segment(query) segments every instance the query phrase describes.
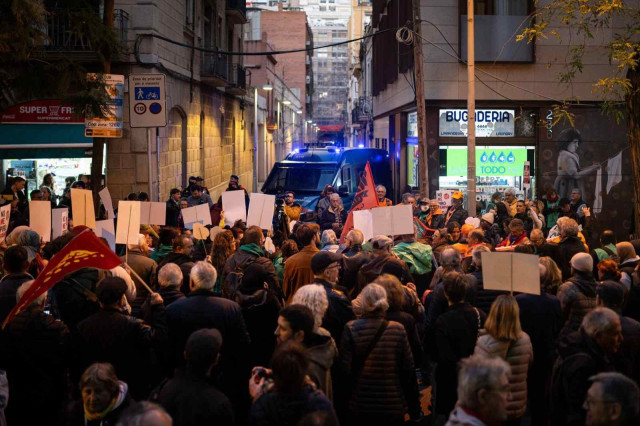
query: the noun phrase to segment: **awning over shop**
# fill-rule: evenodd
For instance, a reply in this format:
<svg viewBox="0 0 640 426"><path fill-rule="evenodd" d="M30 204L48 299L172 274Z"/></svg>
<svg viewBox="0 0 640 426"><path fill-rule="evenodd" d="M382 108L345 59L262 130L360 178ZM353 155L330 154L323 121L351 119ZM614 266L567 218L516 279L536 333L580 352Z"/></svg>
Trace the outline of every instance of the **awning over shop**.
<svg viewBox="0 0 640 426"><path fill-rule="evenodd" d="M0 126L0 159L17 158L79 158L88 156L85 152L92 147L93 138L84 137L84 125L72 124L7 124Z"/></svg>

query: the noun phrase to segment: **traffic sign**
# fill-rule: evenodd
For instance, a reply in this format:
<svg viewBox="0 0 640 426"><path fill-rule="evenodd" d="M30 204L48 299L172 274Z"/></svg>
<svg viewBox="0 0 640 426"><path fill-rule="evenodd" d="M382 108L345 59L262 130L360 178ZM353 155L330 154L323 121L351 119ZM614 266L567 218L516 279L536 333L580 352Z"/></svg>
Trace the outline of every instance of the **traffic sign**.
<svg viewBox="0 0 640 426"><path fill-rule="evenodd" d="M110 99L105 107L105 117L99 117L85 116L85 137L118 138L122 138L123 120L124 75L104 74L103 76L105 84L105 88ZM99 74L90 73L86 75L88 80L96 80Z"/></svg>
<svg viewBox="0 0 640 426"><path fill-rule="evenodd" d="M130 127L135 128L163 127L167 125L166 110L165 74L129 74L129 81Z"/></svg>

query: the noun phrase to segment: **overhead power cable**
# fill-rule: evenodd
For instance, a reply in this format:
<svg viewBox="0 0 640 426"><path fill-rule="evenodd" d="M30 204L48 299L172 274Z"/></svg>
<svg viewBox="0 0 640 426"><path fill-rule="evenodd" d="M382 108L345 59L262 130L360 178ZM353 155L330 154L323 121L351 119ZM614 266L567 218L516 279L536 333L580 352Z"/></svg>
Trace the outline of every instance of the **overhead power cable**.
<svg viewBox="0 0 640 426"><path fill-rule="evenodd" d="M156 34L139 34L139 37L145 36L159 39L175 45L202 52L209 53L232 56L260 56L277 55L313 51L347 44L359 41L393 31L397 31L399 28L390 28L357 38L329 44L325 45L297 49L256 52L243 52L225 51L217 49L207 48L196 46L181 42Z"/></svg>

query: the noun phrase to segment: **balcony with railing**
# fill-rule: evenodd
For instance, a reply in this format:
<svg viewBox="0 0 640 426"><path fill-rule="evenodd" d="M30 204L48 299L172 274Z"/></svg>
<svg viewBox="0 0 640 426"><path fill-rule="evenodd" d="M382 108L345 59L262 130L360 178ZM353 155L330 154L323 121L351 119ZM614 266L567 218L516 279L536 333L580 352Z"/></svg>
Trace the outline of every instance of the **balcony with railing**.
<svg viewBox="0 0 640 426"><path fill-rule="evenodd" d="M76 59L96 60L97 56L91 42L91 38L87 34L90 29L83 28L84 22L80 18L83 14L98 15L95 11L90 9L82 10L56 9L49 11L46 20L46 24L44 31L47 37L38 54L51 59L55 57L67 57L72 54ZM119 42L123 44L127 42L128 36L129 16L126 11L119 9L114 9L114 31Z"/></svg>
<svg viewBox="0 0 640 426"><path fill-rule="evenodd" d="M247 93L246 86L246 69L242 65L238 64L233 64L230 71L231 71L230 77L228 84L226 88L228 93L239 96L243 96Z"/></svg>
<svg viewBox="0 0 640 426"><path fill-rule="evenodd" d="M248 22L246 15L246 0L226 0L226 11L227 21L229 25L238 24L244 24Z"/></svg>
<svg viewBox="0 0 640 426"><path fill-rule="evenodd" d="M229 56L208 52L203 52L202 56L201 79L204 83L214 87L224 87L229 79Z"/></svg>

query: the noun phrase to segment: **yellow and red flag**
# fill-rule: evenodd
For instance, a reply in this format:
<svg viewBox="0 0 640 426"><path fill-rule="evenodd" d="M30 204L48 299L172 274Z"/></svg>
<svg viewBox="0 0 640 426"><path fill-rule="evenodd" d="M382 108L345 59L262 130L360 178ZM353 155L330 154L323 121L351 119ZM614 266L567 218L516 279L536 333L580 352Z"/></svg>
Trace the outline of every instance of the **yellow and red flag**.
<svg viewBox="0 0 640 426"><path fill-rule="evenodd" d="M345 238L349 231L353 229L353 212L378 207L378 203L375 185L372 174L369 162L367 162L363 173L360 179L357 191L355 196L341 235L340 243L343 243Z"/></svg>
<svg viewBox="0 0 640 426"><path fill-rule="evenodd" d="M39 274L32 285L26 292L4 321L3 328L17 315L41 295L50 289L65 276L82 268L89 268L110 269L114 268L122 263L121 259L104 244L91 230L87 229L76 236L57 254L51 260Z"/></svg>

